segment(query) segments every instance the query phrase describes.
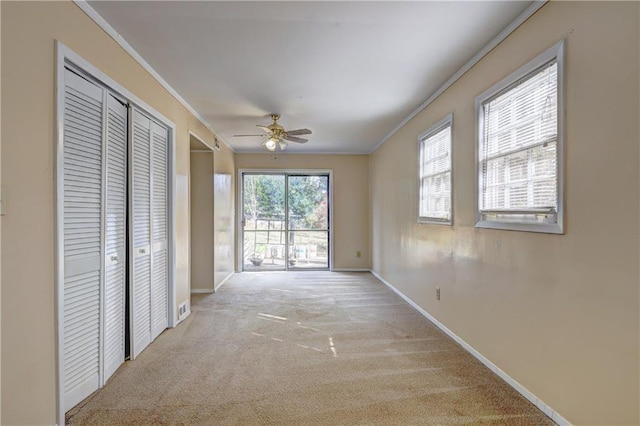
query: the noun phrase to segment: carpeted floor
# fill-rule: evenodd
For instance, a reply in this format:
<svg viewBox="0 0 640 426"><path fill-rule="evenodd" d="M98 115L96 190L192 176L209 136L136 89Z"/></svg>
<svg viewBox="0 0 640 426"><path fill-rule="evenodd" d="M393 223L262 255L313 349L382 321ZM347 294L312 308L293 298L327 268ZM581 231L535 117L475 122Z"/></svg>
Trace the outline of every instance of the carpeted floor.
<svg viewBox="0 0 640 426"><path fill-rule="evenodd" d="M549 425L553 422L371 275L367 273L304 272L237 273L216 294L193 296L190 316L176 328L167 330L134 361L125 363L104 387L67 413L67 424L132 424L232 425L251 424L340 425L387 424L392 425L433 424Z"/></svg>

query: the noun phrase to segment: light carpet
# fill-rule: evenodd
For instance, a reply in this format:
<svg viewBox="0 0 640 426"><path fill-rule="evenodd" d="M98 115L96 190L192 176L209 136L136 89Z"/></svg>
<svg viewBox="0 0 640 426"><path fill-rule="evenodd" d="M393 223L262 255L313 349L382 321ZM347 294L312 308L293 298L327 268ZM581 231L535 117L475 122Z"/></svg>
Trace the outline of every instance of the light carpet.
<svg viewBox="0 0 640 426"><path fill-rule="evenodd" d="M67 413L67 424L144 425L248 425L258 424L281 425L405 425L430 424L553 425L551 420L369 273L301 272L236 273L216 294L192 296L191 315L174 329L165 330L136 360L124 364L104 387Z"/></svg>

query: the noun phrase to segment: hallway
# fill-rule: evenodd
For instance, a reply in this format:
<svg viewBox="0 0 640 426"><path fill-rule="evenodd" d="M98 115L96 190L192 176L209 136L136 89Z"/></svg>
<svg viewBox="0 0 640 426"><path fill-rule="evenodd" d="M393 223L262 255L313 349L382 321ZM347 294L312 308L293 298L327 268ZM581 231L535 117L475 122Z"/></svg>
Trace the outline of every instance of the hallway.
<svg viewBox="0 0 640 426"><path fill-rule="evenodd" d="M176 328L167 330L134 361L125 363L105 386L67 413L67 424L454 424L500 424L535 425L554 424L551 420L424 318L369 273L310 272L273 272L236 274L214 295L192 295L191 315Z"/></svg>

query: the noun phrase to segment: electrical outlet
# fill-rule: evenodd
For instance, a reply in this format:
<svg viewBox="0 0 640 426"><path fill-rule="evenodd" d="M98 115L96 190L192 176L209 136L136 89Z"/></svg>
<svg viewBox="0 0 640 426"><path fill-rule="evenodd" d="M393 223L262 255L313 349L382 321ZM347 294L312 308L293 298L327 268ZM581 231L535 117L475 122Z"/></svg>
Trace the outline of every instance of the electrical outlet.
<svg viewBox="0 0 640 426"><path fill-rule="evenodd" d="M361 251L357 251L356 254L356 255L359 259L361 256Z"/></svg>
<svg viewBox="0 0 640 426"><path fill-rule="evenodd" d="M187 313L187 302L185 302L181 304L180 303L179 308L178 317L180 321Z"/></svg>
<svg viewBox="0 0 640 426"><path fill-rule="evenodd" d="M438 287L436 287L436 300L440 301L439 300L441 299L441 295L440 288Z"/></svg>

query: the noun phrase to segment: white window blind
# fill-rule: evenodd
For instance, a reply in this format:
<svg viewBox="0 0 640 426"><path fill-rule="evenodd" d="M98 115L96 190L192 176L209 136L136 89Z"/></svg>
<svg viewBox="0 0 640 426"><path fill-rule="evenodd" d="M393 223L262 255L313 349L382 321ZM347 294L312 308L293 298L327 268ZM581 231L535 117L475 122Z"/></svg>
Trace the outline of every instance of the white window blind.
<svg viewBox="0 0 640 426"><path fill-rule="evenodd" d="M420 182L419 205L419 222L451 223L452 214L451 203L452 194L451 175L452 163L451 159L452 127L452 116L449 116L419 137L420 157Z"/></svg>
<svg viewBox="0 0 640 426"><path fill-rule="evenodd" d="M505 93L483 105L484 121L482 210L489 211L549 211L557 208L557 178L556 174L557 146L557 64L553 62L536 74Z"/></svg>
<svg viewBox="0 0 640 426"><path fill-rule="evenodd" d="M560 53L563 45L559 44L495 86L476 100L480 122L478 140L479 181L478 206L479 226L545 232L562 233L557 212L561 209L560 155L561 149L560 141L561 129L559 123L559 73L561 68ZM499 223L533 225L522 228L508 226L490 226Z"/></svg>

